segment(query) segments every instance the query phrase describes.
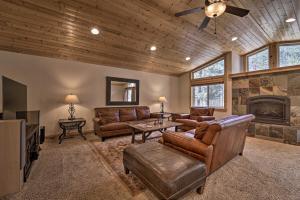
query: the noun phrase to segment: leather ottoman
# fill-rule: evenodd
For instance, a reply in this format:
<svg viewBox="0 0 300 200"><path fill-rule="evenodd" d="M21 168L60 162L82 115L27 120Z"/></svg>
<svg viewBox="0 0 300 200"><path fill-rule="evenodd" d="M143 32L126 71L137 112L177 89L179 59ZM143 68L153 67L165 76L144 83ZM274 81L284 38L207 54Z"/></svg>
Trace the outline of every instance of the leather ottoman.
<svg viewBox="0 0 300 200"><path fill-rule="evenodd" d="M146 185L161 199L176 199L181 196L190 191L197 188L197 192L202 194L206 179L206 168L204 163L190 156L172 148L156 142L148 142L148 143L137 145L132 145L126 148L123 153L123 164L127 175L130 171L142 180L142 182Z"/></svg>

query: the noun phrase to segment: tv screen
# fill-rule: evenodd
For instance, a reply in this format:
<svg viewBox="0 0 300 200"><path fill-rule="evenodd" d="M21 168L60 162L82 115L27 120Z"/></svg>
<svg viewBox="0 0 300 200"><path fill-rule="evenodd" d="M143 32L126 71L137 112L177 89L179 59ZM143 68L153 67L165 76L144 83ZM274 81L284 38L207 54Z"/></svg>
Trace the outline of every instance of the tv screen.
<svg viewBox="0 0 300 200"><path fill-rule="evenodd" d="M3 109L2 118L6 120L12 119L16 119L16 113L22 111L27 111L27 86L18 82L3 76L2 77L2 87Z"/></svg>

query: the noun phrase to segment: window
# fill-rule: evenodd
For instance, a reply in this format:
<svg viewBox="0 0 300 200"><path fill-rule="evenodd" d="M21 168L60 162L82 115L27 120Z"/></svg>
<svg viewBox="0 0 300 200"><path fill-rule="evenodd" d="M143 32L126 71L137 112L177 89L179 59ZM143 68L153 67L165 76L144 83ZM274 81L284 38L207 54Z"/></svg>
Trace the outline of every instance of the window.
<svg viewBox="0 0 300 200"><path fill-rule="evenodd" d="M193 72L193 77L191 78L196 79L205 78L209 77L220 76L224 75L224 59L222 59L210 65L195 72Z"/></svg>
<svg viewBox="0 0 300 200"><path fill-rule="evenodd" d="M300 44L285 44L279 46L279 67L284 67L289 66L300 65Z"/></svg>
<svg viewBox="0 0 300 200"><path fill-rule="evenodd" d="M222 109L224 108L224 85L223 83L221 84L213 84L209 85L193 86L192 89L192 107L212 107Z"/></svg>
<svg viewBox="0 0 300 200"><path fill-rule="evenodd" d="M253 54L249 54L251 55L247 56L247 61L248 71L253 71L269 69L269 49L267 48Z"/></svg>

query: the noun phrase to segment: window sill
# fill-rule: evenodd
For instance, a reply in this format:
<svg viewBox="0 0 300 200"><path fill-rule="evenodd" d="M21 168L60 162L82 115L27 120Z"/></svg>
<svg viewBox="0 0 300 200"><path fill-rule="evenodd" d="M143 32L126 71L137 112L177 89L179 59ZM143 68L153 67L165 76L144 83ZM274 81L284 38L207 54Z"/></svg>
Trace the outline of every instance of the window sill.
<svg viewBox="0 0 300 200"><path fill-rule="evenodd" d="M254 76L268 74L279 73L293 71L299 71L300 69L300 65L296 65L298 66L281 67L274 68L272 69L256 71L248 72L244 72L240 73L232 74L229 75L230 78L239 78L243 77Z"/></svg>

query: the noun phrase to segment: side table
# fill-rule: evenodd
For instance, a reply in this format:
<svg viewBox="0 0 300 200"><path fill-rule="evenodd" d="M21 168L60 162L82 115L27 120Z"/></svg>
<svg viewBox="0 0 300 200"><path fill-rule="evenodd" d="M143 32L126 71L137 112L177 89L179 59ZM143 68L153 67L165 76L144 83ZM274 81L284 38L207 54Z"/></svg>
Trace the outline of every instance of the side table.
<svg viewBox="0 0 300 200"><path fill-rule="evenodd" d="M166 112L155 112L151 114L157 115L159 118L163 119L167 119L168 121L172 121L170 120L172 116L172 113Z"/></svg>
<svg viewBox="0 0 300 200"><path fill-rule="evenodd" d="M64 131L60 134L59 139L59 144L61 144L63 140L67 138L66 136L67 130L77 130L81 137L85 140L86 140L86 138L83 134L82 129L85 125L86 124L86 120L83 118L77 118L72 120L66 119L61 119L58 121L60 128Z"/></svg>

